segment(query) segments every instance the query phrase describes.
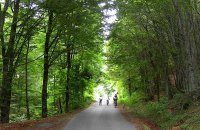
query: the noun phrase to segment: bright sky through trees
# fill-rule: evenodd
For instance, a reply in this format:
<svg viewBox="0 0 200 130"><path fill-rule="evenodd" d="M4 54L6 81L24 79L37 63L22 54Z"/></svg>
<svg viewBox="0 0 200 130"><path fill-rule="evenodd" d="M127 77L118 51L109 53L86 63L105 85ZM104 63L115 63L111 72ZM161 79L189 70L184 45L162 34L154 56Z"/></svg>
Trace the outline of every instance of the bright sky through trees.
<svg viewBox="0 0 200 130"><path fill-rule="evenodd" d="M111 30L110 25L113 24L117 19L117 15L116 17L117 10L113 8L109 8L107 9L103 9L103 12L104 18L102 22L104 24L103 31L104 36L106 36L105 39L110 33L110 28ZM107 40L104 41L103 53L106 53L107 51L107 46L106 48ZM108 68L108 67L105 63L102 67L102 71L105 72ZM103 3L99 4L99 6L103 8L106 4L107 3ZM113 4L113 1L112 1L110 2L109 3L109 4ZM104 58L105 61L106 59L106 57L102 57Z"/></svg>
<svg viewBox="0 0 200 130"><path fill-rule="evenodd" d="M116 15L117 11L116 9L112 8L107 8L102 10L104 17L103 21L102 22L104 26L103 29L103 33L106 38L110 33L110 28L111 30L110 25L112 24L116 21L117 17ZM102 8L104 8L104 6L106 6L106 2L105 4L104 2L98 5ZM109 1L107 4L111 4L112 5L114 4L113 1Z"/></svg>
<svg viewBox="0 0 200 130"><path fill-rule="evenodd" d="M103 24L103 34L105 38L104 42L103 53L107 53L108 49L107 47L107 43L108 41L106 39L109 34L110 34L111 29L111 25L117 20L117 15L116 17L117 10L113 8L107 8L102 10L104 17L102 22ZM105 84L101 84L97 86L95 93L95 98L98 102L99 98L100 97L98 96L103 95L104 100L105 99L107 98L107 93L106 95L105 89L106 85ZM102 72L106 73L108 70L108 66L105 64L103 64L101 70ZM98 5L102 8L104 8L105 5L106 7L106 3L102 3ZM105 60L108 58L104 56L103 55L103 59ZM111 1L107 3L112 4L113 4L113 1ZM111 98L113 96L113 92L112 94ZM112 86L111 83L110 86Z"/></svg>

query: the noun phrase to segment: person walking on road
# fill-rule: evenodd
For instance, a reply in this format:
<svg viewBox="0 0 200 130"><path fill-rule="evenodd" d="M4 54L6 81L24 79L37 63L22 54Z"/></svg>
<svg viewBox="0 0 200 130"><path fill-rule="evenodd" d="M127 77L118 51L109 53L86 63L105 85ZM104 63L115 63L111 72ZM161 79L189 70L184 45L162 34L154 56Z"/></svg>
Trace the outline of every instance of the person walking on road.
<svg viewBox="0 0 200 130"><path fill-rule="evenodd" d="M107 102L107 107L109 105L109 101L110 99L108 95Z"/></svg>
<svg viewBox="0 0 200 130"><path fill-rule="evenodd" d="M114 102L115 109L117 106L117 102L118 98L116 93L113 98Z"/></svg>
<svg viewBox="0 0 200 130"><path fill-rule="evenodd" d="M103 99L101 95L99 98L99 106L103 105L102 104L102 101Z"/></svg>

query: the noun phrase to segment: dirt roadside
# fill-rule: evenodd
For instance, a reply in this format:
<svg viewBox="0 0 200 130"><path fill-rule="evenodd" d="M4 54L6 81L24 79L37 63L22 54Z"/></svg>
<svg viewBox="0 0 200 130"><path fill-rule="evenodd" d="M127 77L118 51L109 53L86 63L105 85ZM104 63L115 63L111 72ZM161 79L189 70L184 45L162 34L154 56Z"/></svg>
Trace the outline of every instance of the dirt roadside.
<svg viewBox="0 0 200 130"><path fill-rule="evenodd" d="M160 130L158 126L149 119L148 119L144 117L134 115L127 107L123 106L119 106L119 109L124 117L130 122L133 123L137 130L146 130L145 127L150 129L151 130Z"/></svg>
<svg viewBox="0 0 200 130"><path fill-rule="evenodd" d="M50 117L43 119L37 120L33 120L22 122L14 123L0 124L0 130L61 130L69 121L71 119L78 113L79 113L83 110L85 109L79 109L77 110L76 110L72 112L60 115L54 117Z"/></svg>

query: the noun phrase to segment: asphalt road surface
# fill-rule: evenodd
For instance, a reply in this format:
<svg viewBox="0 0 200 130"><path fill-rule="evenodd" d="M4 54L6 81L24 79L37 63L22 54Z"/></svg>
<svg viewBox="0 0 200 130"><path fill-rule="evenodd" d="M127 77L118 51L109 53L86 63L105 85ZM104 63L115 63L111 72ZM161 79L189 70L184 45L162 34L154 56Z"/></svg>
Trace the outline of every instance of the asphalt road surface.
<svg viewBox="0 0 200 130"><path fill-rule="evenodd" d="M118 109L119 108L114 108L113 104L111 104L108 106L107 106L104 104L101 106L98 105L98 103L96 103L90 107L82 112L76 115L63 129L64 130L136 130L136 129L131 123L127 122L124 118L120 113Z"/></svg>

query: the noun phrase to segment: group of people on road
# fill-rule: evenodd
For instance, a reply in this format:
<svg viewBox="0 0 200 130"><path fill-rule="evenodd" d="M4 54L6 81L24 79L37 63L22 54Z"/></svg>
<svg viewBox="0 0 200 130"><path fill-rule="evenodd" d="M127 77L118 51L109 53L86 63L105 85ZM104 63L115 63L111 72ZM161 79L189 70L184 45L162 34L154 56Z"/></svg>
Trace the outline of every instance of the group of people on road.
<svg viewBox="0 0 200 130"><path fill-rule="evenodd" d="M117 101L118 99L117 92L113 97L114 106L117 107ZM102 104L103 98L101 95L99 98L99 106L103 105ZM109 99L110 101L109 95L106 100L107 107L109 104Z"/></svg>

